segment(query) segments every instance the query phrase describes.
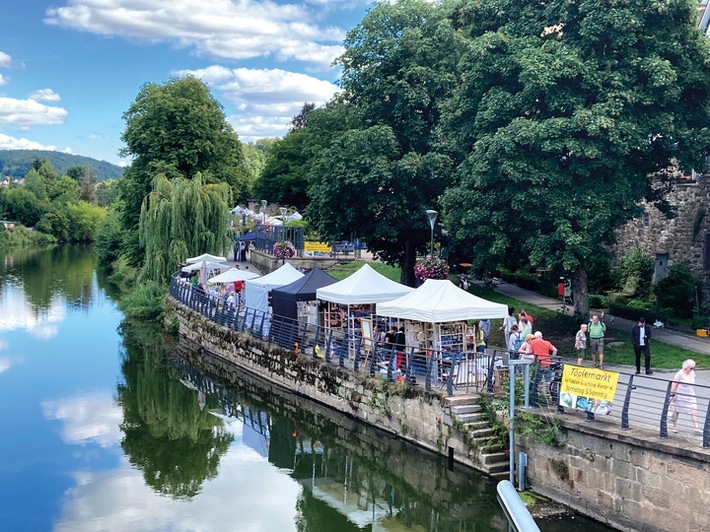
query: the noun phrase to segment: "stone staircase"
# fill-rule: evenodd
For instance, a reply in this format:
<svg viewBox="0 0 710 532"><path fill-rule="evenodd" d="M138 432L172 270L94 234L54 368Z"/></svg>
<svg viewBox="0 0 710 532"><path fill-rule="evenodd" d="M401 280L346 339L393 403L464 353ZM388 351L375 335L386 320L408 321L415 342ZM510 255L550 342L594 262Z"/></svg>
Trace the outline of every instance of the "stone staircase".
<svg viewBox="0 0 710 532"><path fill-rule="evenodd" d="M493 437L493 431L488 421L482 419L482 408L479 403L479 395L463 395L445 398L449 405L452 418L460 428L461 432L466 433L471 446L477 450L477 460L482 471L497 479L507 479L509 475L510 460L507 446L502 447L492 443Z"/></svg>

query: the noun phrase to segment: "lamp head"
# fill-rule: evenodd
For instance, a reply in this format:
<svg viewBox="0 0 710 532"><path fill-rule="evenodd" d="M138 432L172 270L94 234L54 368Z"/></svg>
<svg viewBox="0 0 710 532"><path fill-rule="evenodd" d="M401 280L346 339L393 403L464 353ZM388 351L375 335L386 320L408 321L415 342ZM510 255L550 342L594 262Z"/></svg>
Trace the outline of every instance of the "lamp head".
<svg viewBox="0 0 710 532"><path fill-rule="evenodd" d="M428 209L427 211L426 209L426 213L430 222L431 227L433 230L438 213L437 211Z"/></svg>

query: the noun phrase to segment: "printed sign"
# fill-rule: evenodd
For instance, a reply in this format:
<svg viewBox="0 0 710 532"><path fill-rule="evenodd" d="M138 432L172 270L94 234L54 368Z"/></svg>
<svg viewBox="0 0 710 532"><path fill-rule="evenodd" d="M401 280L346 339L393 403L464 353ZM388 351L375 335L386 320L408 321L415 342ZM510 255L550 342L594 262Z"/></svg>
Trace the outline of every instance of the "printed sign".
<svg viewBox="0 0 710 532"><path fill-rule="evenodd" d="M606 414L610 412L618 381L619 373L565 364L562 377L559 402L560 406L577 409L600 414Z"/></svg>
<svg viewBox="0 0 710 532"><path fill-rule="evenodd" d="M306 241L304 244L304 252L309 253L316 252L327 253L332 251L332 245L320 242Z"/></svg>

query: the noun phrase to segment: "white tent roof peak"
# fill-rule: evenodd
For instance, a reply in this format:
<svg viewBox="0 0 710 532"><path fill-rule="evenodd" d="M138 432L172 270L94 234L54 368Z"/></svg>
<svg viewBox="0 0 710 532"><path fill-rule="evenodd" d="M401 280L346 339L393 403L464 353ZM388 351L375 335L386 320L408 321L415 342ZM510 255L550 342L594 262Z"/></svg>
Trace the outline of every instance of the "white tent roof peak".
<svg viewBox="0 0 710 532"><path fill-rule="evenodd" d="M368 264L364 264L362 267L345 279L331 285L317 289L316 294L317 299L348 305L379 303L403 296L415 290L391 280L376 271Z"/></svg>
<svg viewBox="0 0 710 532"><path fill-rule="evenodd" d="M260 277L257 273L246 270L242 270L237 268L230 268L230 269L206 281L210 284L225 283L233 282L238 280L243 281L253 279Z"/></svg>
<svg viewBox="0 0 710 532"><path fill-rule="evenodd" d="M189 264L180 269L183 272L188 272L197 271L201 270L203 266L209 271L220 270L227 267L227 265L219 262L214 262L203 261L195 263Z"/></svg>
<svg viewBox="0 0 710 532"><path fill-rule="evenodd" d="M224 257L213 255L208 253L204 253L204 254L194 257L186 259L185 263L191 264L196 263L204 261L211 262L227 262L227 259Z"/></svg>
<svg viewBox="0 0 710 532"><path fill-rule="evenodd" d="M504 318L508 315L508 309L506 305L485 300L459 288L448 280L441 280L427 279L421 286L409 294L393 300L377 304L376 311L377 315L433 323L442 323L472 319L481 319Z"/></svg>

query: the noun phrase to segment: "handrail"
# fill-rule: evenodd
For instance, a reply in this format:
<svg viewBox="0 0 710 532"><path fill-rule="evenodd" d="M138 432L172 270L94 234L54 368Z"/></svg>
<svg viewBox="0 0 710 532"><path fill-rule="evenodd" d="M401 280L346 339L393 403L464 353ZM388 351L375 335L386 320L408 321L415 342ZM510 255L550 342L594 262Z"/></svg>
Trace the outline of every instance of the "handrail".
<svg viewBox="0 0 710 532"><path fill-rule="evenodd" d="M503 510L510 525L515 532L537 532L541 531L511 482L507 480L502 480L497 485L497 499Z"/></svg>

